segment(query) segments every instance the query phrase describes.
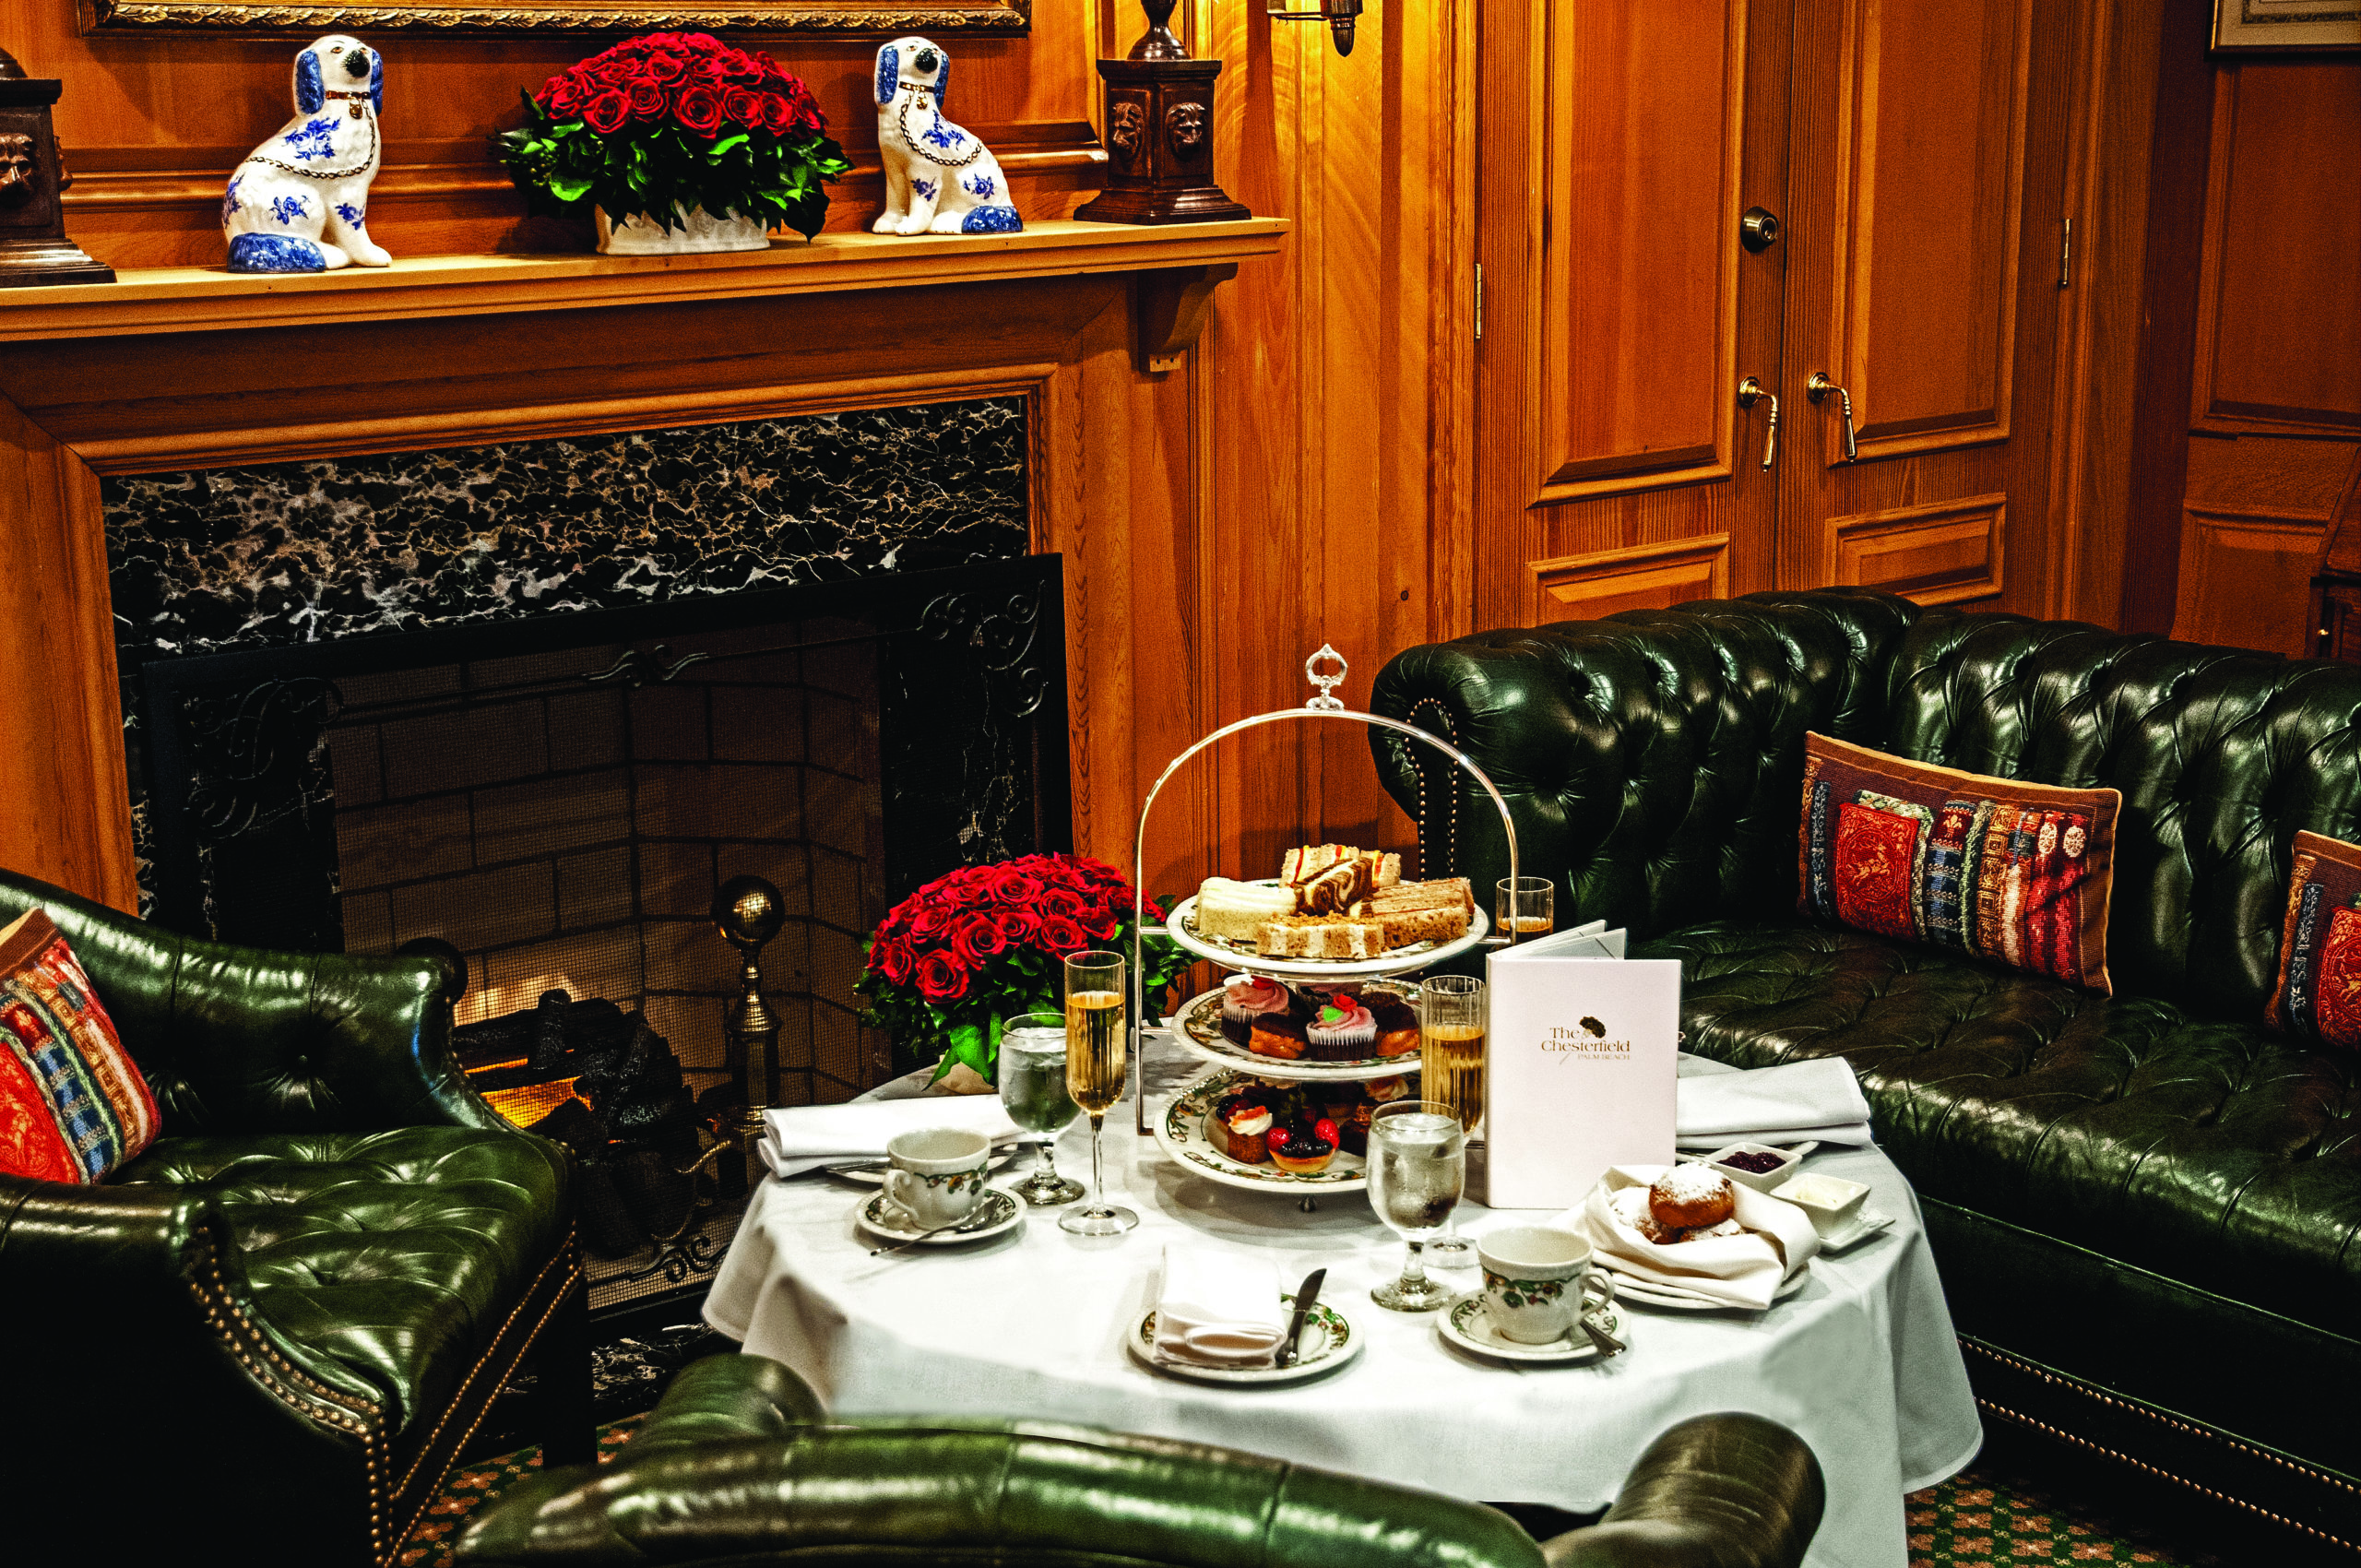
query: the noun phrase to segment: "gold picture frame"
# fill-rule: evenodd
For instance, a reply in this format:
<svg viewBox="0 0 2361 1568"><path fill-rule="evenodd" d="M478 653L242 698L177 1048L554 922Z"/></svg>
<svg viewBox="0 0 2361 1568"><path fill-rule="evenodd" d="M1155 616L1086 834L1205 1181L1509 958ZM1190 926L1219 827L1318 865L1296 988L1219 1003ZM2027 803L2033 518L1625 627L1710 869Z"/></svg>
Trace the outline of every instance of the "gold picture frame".
<svg viewBox="0 0 2361 1568"><path fill-rule="evenodd" d="M2319 52L2361 50L2361 0L2215 0L2211 48L2216 52Z"/></svg>
<svg viewBox="0 0 2361 1568"><path fill-rule="evenodd" d="M657 29L812 37L893 37L906 34L1021 36L1028 32L1033 0L693 0L675 6L613 0L401 0L389 4L350 3L346 0L80 0L83 31L230 32L296 35L328 31L530 35L551 33L623 33Z"/></svg>

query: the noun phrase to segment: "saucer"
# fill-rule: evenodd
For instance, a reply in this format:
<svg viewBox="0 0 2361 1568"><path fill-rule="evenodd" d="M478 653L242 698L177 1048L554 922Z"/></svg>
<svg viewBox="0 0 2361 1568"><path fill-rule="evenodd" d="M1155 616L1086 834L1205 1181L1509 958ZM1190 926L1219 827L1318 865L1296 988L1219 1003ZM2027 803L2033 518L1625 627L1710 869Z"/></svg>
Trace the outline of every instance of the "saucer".
<svg viewBox="0 0 2361 1568"><path fill-rule="evenodd" d="M1493 1327L1487 1313L1482 1290L1453 1298L1436 1317L1437 1330L1446 1341L1476 1354L1495 1359L1530 1364L1569 1364L1599 1359L1598 1346L1577 1327L1566 1337L1542 1344L1527 1344L1505 1338ZM1611 1306L1600 1310L1602 1325L1611 1335L1629 1342L1629 1333ZM1624 1288L1619 1278L1619 1292Z"/></svg>
<svg viewBox="0 0 2361 1568"><path fill-rule="evenodd" d="M884 1218L884 1194L881 1192L856 1206L853 1217L862 1229L889 1241L912 1241L919 1246L941 1246L968 1243L1002 1234L1022 1223L1027 1207L1022 1200L999 1187L987 1187L977 1212L960 1225L930 1235Z"/></svg>
<svg viewBox="0 0 2361 1568"><path fill-rule="evenodd" d="M1819 1251L1824 1253L1842 1253L1891 1228L1894 1222L1892 1217L1864 1209L1856 1216L1852 1224L1845 1230L1834 1236L1821 1238Z"/></svg>
<svg viewBox="0 0 2361 1568"><path fill-rule="evenodd" d="M1299 1359L1288 1366L1225 1368L1155 1360L1153 1352L1156 1313L1151 1310L1140 1321L1126 1345L1135 1359L1152 1370L1188 1381L1228 1386L1272 1385L1298 1383L1335 1371L1358 1354L1364 1341L1340 1312L1324 1302L1317 1302L1309 1311L1299 1342Z"/></svg>

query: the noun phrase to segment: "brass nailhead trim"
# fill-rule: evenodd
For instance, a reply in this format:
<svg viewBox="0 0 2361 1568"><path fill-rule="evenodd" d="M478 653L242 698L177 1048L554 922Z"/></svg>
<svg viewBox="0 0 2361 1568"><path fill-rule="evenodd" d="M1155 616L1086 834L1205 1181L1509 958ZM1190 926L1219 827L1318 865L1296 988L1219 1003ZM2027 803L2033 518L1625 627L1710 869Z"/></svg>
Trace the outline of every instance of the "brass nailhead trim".
<svg viewBox="0 0 2361 1568"><path fill-rule="evenodd" d="M423 1440L410 1469L397 1483L397 1491L408 1489L445 1426L465 1400L467 1392L482 1368L499 1353L502 1343L552 1269L564 1264L574 1276L580 1272L575 1265L576 1241L575 1230L570 1229L563 1243L537 1277L473 1366L461 1382L434 1429ZM541 1322L546 1323L548 1314L545 1311Z"/></svg>
<svg viewBox="0 0 2361 1568"><path fill-rule="evenodd" d="M2096 1403L2140 1416L2179 1433L2208 1439L2250 1458L2265 1461L2322 1486L2355 1496L2361 1496L2361 1488L2324 1471L2247 1443L2206 1426L2177 1420L2145 1405L2108 1396L2077 1379L2064 1377L1989 1347L1960 1337L1962 1348L1975 1352L2049 1384L2067 1389Z"/></svg>
<svg viewBox="0 0 2361 1568"><path fill-rule="evenodd" d="M1443 738L1455 747L1459 742L1450 711L1437 699L1429 696L1414 704L1406 721L1418 724L1421 709L1432 708L1442 723ZM1455 840L1455 804L1443 825L1444 874L1456 874ZM1422 836L1429 822L1429 802L1427 798L1426 769L1413 761L1412 770L1419 799L1419 826ZM1437 873L1427 863L1422 839L1418 874L1422 880L1433 880ZM1415 742L1403 740L1398 742L1407 757Z"/></svg>

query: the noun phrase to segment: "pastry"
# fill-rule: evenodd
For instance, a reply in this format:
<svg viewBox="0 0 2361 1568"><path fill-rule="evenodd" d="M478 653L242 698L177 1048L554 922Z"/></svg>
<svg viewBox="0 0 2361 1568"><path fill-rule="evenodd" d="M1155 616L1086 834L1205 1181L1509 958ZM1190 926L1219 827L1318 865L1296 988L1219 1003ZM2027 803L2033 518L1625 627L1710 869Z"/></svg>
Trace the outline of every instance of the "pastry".
<svg viewBox="0 0 2361 1568"><path fill-rule="evenodd" d="M1373 891L1370 868L1365 860L1356 859L1334 863L1296 886L1300 912L1308 914L1341 913Z"/></svg>
<svg viewBox="0 0 2361 1568"><path fill-rule="evenodd" d="M1651 1209L1649 1189L1634 1186L1619 1189L1608 1196L1609 1207L1618 1219L1637 1231L1644 1241L1654 1244L1668 1244L1680 1239L1682 1233L1677 1230L1668 1230L1657 1222Z"/></svg>
<svg viewBox="0 0 2361 1568"><path fill-rule="evenodd" d="M1264 921L1257 934L1257 952L1263 956L1312 958L1357 959L1379 956L1384 949L1382 926L1341 916L1292 916Z"/></svg>
<svg viewBox="0 0 2361 1568"><path fill-rule="evenodd" d="M1421 1049L1422 1042L1418 1015L1406 1001L1382 993L1373 993L1363 998L1374 1019L1376 1033L1373 1054L1380 1056L1397 1056L1418 1053Z"/></svg>
<svg viewBox="0 0 2361 1568"><path fill-rule="evenodd" d="M1221 1026L1224 1036L1235 1045L1248 1047L1255 1020L1267 1014L1287 1014L1295 1003L1287 987L1265 978L1241 975L1232 977L1226 985L1221 1012Z"/></svg>
<svg viewBox="0 0 2361 1568"><path fill-rule="evenodd" d="M1304 1055L1308 1045L1305 1025L1284 1012L1264 1014L1254 1021L1247 1044L1248 1050L1253 1053L1286 1060L1295 1060Z"/></svg>
<svg viewBox="0 0 2361 1568"><path fill-rule="evenodd" d="M1353 917L1379 921L1383 929L1388 949L1427 941L1448 942L1466 935L1473 909L1471 885L1465 877L1429 882L1404 884L1374 891L1350 907Z"/></svg>
<svg viewBox="0 0 2361 1568"><path fill-rule="evenodd" d="M1672 1167L1649 1187L1649 1207L1657 1224L1667 1229L1688 1229L1714 1226L1731 1218L1736 1202L1733 1185L1726 1176L1699 1162L1684 1162Z"/></svg>
<svg viewBox="0 0 2361 1568"><path fill-rule="evenodd" d="M1342 1062L1366 1059L1373 1053L1377 1029L1372 1013L1349 993L1335 993L1307 1025L1308 1056L1311 1060Z"/></svg>
<svg viewBox="0 0 2361 1568"><path fill-rule="evenodd" d="M1367 914L1381 915L1438 908L1457 908L1463 915L1472 916L1475 907L1471 881L1465 877L1377 885L1362 901L1367 907Z"/></svg>
<svg viewBox="0 0 2361 1568"><path fill-rule="evenodd" d="M1223 1155L1245 1164L1259 1164L1270 1158L1266 1135L1275 1123L1273 1112L1264 1099L1246 1091L1223 1097L1207 1115L1205 1132L1208 1142Z"/></svg>
<svg viewBox="0 0 2361 1568"><path fill-rule="evenodd" d="M1336 864L1358 861L1368 868L1368 889L1391 887L1400 880L1400 855L1380 851L1362 851L1354 846L1325 845L1299 847L1286 853L1279 880L1292 885L1302 885Z"/></svg>
<svg viewBox="0 0 2361 1568"><path fill-rule="evenodd" d="M1271 1128L1264 1136L1272 1160L1283 1170L1295 1174L1311 1174L1324 1170L1334 1158L1342 1142L1337 1123L1324 1118L1315 1122L1299 1121Z"/></svg>
<svg viewBox="0 0 2361 1568"><path fill-rule="evenodd" d="M1701 1241L1745 1234L1745 1229L1732 1217L1714 1225L1692 1228L1678 1239L1684 1241Z"/></svg>
<svg viewBox="0 0 2361 1568"><path fill-rule="evenodd" d="M1196 931L1202 938L1252 943L1263 923L1277 917L1295 915L1299 904L1294 888L1267 883L1247 883L1215 876L1200 884L1194 912Z"/></svg>

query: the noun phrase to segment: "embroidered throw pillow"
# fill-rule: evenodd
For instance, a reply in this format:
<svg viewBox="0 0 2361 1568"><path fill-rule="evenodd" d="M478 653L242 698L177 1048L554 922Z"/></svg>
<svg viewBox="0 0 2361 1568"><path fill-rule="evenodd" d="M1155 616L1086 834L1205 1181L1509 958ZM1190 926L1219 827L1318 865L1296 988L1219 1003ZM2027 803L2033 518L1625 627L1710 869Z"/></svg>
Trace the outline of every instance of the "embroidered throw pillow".
<svg viewBox="0 0 2361 1568"><path fill-rule="evenodd" d="M146 1148L155 1138L159 1118L154 1099L70 948L46 913L35 909L0 931L0 1173L82 1184L94 1183Z"/></svg>
<svg viewBox="0 0 2361 1568"><path fill-rule="evenodd" d="M2300 831L2294 840L2294 864L2284 927L2279 973L2267 1007L2267 1020L2272 1028L2297 1038L2346 1047L2361 1047L2361 846Z"/></svg>
<svg viewBox="0 0 2361 1568"><path fill-rule="evenodd" d="M2111 994L2105 946L2115 832L2122 796L2114 789L2077 790L2012 780L1920 764L1809 732L1807 737L1799 858L1799 910L1880 935L1951 948Z"/></svg>

